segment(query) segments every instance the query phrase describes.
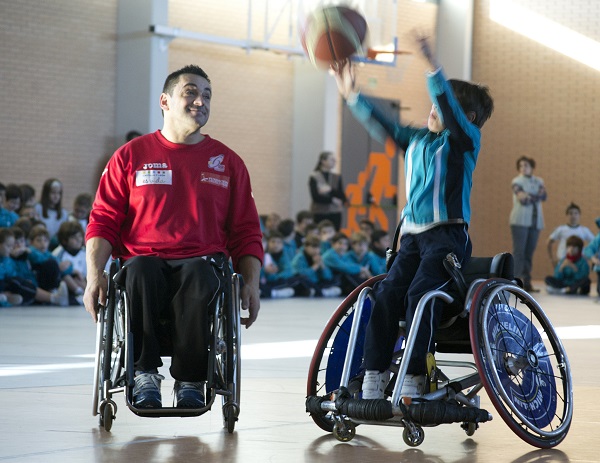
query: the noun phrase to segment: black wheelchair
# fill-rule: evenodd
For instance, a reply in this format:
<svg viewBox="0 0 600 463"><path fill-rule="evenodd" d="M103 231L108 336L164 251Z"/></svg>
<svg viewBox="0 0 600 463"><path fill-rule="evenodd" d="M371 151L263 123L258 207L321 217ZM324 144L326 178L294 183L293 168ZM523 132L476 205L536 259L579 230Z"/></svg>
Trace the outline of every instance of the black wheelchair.
<svg viewBox="0 0 600 463"><path fill-rule="evenodd" d="M354 290L338 307L329 320L318 342L309 368L306 409L318 426L341 441L350 441L355 435L357 425L365 424L403 427L403 440L409 446L416 447L424 441L424 428L447 423L459 423L468 436L472 436L481 424L492 419L491 413L481 408L478 393L484 388L498 413L515 434L529 444L541 448L553 448L565 438L571 425L573 410L573 395L570 368L565 350L550 321L536 300L523 289L521 283L513 278L513 261L511 254L503 253L491 258L474 258L462 269L451 253L444 263L453 279L452 289L445 291L433 290L420 299L409 335L401 324L393 361L389 368L391 378L385 392L385 400L361 400L361 389L364 370L362 363L365 331L373 302L372 286L386 275L373 277ZM473 355L465 360L433 360L428 378L429 390L420 400L399 396L413 348L411 333L420 321L426 305L432 303L436 298L444 302L443 322L435 334L436 352Z"/></svg>
<svg viewBox="0 0 600 463"><path fill-rule="evenodd" d="M133 352L133 341L130 329L130 301L124 289L124 280L118 259L110 265L107 303L105 307L101 306L98 315L93 392L93 416L99 415L99 425L109 432L117 413L117 405L113 398L114 394L123 393L127 407L138 416L149 417L189 417L202 415L210 410L217 396L222 396L223 424L229 433L233 433L240 411L240 384L241 374L240 341L241 337L240 322L240 275L231 272L228 265L224 266L224 278L232 283L220 293L210 308L210 327L209 358L206 391L206 405L202 408L189 409L172 407L165 407L154 409L143 409L135 407L132 399L134 383ZM168 335L161 343L161 355L170 355ZM164 320L165 328L168 321Z"/></svg>

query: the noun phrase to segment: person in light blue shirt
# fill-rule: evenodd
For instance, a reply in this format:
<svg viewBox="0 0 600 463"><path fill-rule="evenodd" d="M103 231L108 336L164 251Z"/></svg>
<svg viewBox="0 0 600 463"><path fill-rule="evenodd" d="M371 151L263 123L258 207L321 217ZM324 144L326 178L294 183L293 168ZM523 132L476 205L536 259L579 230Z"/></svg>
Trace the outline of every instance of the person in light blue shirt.
<svg viewBox="0 0 600 463"><path fill-rule="evenodd" d="M337 62L332 68L340 91L353 115L366 128L373 138L382 143L393 141L403 152L407 203L402 212L400 249L386 277L374 287L375 302L367 328L365 340L365 363L366 369L362 390L364 399L382 399L389 376L389 369L396 341L399 321L405 319L408 333L420 298L431 290L442 289L451 283L442 261L452 251L463 266L470 258L472 246L468 232L471 217L470 198L473 176L481 145L481 128L491 115L493 108L493 101L486 87L460 80L448 80L433 55L428 39L423 36L416 36L417 45L431 69L427 76L427 86L432 105L425 127L409 126L389 117L377 108L374 102L359 91L352 61ZM424 393L427 380L427 354L435 352L434 333L440 322L442 310L428 303L414 340L415 344L401 392L403 396L418 396Z"/></svg>
<svg viewBox="0 0 600 463"><path fill-rule="evenodd" d="M378 274L385 273L385 261L383 267L375 254L369 250L369 239L366 234L359 232L351 234L350 241L351 248L345 257L350 261L360 265L368 270L368 276L366 271L365 276L370 277Z"/></svg>
<svg viewBox="0 0 600 463"><path fill-rule="evenodd" d="M313 296L334 297L340 296L342 292L331 270L323 261L320 251L320 247L321 243L319 238L315 236L307 236L304 241L304 245L300 249L292 261L292 268L295 274L306 281L314 292Z"/></svg>
<svg viewBox="0 0 600 463"><path fill-rule="evenodd" d="M349 239L344 233L338 232L333 237L331 241L331 248L323 254L323 260L326 266L332 269L334 275L339 278L342 291L344 295L348 294L368 278L372 275L368 268L354 261L348 257Z"/></svg>

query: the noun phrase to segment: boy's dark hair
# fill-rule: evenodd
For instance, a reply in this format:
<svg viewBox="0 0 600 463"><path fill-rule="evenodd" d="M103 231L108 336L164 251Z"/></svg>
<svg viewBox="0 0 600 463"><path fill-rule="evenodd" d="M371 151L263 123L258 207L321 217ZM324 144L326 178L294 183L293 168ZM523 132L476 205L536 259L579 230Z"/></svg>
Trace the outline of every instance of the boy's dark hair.
<svg viewBox="0 0 600 463"><path fill-rule="evenodd" d="M21 229L23 232L25 237L29 236L30 232L34 225L32 220L28 217L24 217L22 216L15 222L14 227Z"/></svg>
<svg viewBox="0 0 600 463"><path fill-rule="evenodd" d="M304 246L310 246L320 248L321 244L321 243L320 239L316 236L312 235L311 236L307 236L304 241Z"/></svg>
<svg viewBox="0 0 600 463"><path fill-rule="evenodd" d="M0 229L0 244L1 244L5 243L8 237L14 237L14 233L12 229L3 227L1 228Z"/></svg>
<svg viewBox="0 0 600 463"><path fill-rule="evenodd" d="M6 188L6 198L7 200L19 198L20 200L22 196L21 191L21 190L18 185L14 184L8 184Z"/></svg>
<svg viewBox="0 0 600 463"><path fill-rule="evenodd" d="M376 230L372 233L371 238L372 243L375 243L379 241L383 237L388 235L388 232L384 230Z"/></svg>
<svg viewBox="0 0 600 463"><path fill-rule="evenodd" d="M355 232L351 234L350 240L352 244L364 242L365 243L370 243L369 237L366 234L362 232Z"/></svg>
<svg viewBox="0 0 600 463"><path fill-rule="evenodd" d="M14 226L9 229L12 231L15 238L16 239L24 238L26 236L24 230L17 226Z"/></svg>
<svg viewBox="0 0 600 463"><path fill-rule="evenodd" d="M176 85L178 81L180 76L184 74L193 74L201 77L205 79L210 83L210 79L206 73L203 69L196 65L188 65L175 71L167 76L163 88L163 93L167 94L172 95L173 90Z"/></svg>
<svg viewBox="0 0 600 463"><path fill-rule="evenodd" d="M142 133L136 130L130 130L126 135L126 141L128 142L132 140L141 136L142 136Z"/></svg>
<svg viewBox="0 0 600 463"><path fill-rule="evenodd" d="M583 244L584 246L583 240L579 237L574 235L569 237L566 241L566 245L567 247L572 246L576 247L581 251L583 248Z"/></svg>
<svg viewBox="0 0 600 463"><path fill-rule="evenodd" d="M81 207L91 208L93 200L91 194L87 193L81 193L76 196L76 197L74 201L74 205L83 206Z"/></svg>
<svg viewBox="0 0 600 463"><path fill-rule="evenodd" d="M334 223L331 220L325 219L319 222L317 226L319 231L326 227L335 227Z"/></svg>
<svg viewBox="0 0 600 463"><path fill-rule="evenodd" d="M347 235L341 232L337 232L332 238L331 242L334 243L335 243L342 240L350 241Z"/></svg>
<svg viewBox="0 0 600 463"><path fill-rule="evenodd" d="M46 225L34 225L30 231L29 236L29 240L32 241L37 237L40 236L46 236L49 240L50 236L49 232L45 226Z"/></svg>
<svg viewBox="0 0 600 463"><path fill-rule="evenodd" d="M306 219L313 219L314 217L313 213L307 210L302 210L297 213L296 218L296 223L299 223Z"/></svg>
<svg viewBox="0 0 600 463"><path fill-rule="evenodd" d="M21 191L21 196L22 204L23 204L27 203L30 199L35 197L35 189L29 184L20 184L19 187Z"/></svg>
<svg viewBox="0 0 600 463"><path fill-rule="evenodd" d="M473 112L475 116L473 123L477 126L481 128L490 117L494 109L494 104L488 87L460 80L450 79L449 82L453 89L455 96L465 113Z"/></svg>
<svg viewBox="0 0 600 463"><path fill-rule="evenodd" d="M267 241L271 240L272 239L278 239L283 240L283 236L279 231L275 230L274 230L270 232L267 237Z"/></svg>
<svg viewBox="0 0 600 463"><path fill-rule="evenodd" d="M569 214L569 211L573 209L574 209L581 213L581 210L579 206L572 202L568 205L568 206L566 210L566 214Z"/></svg>
<svg viewBox="0 0 600 463"><path fill-rule="evenodd" d="M59 228L57 235L58 240L61 245L65 246L69 238L79 233L84 234L83 226L77 221L73 221L69 220L62 223Z"/></svg>
<svg viewBox="0 0 600 463"><path fill-rule="evenodd" d="M518 172L520 163L524 161L525 162L529 163L533 170L536 166L535 160L526 156L522 156L518 158L516 162L516 168Z"/></svg>
<svg viewBox="0 0 600 463"><path fill-rule="evenodd" d="M287 237L291 235L294 231L295 225L294 221L290 219L283 219L279 224L276 231L280 232L283 237Z"/></svg>

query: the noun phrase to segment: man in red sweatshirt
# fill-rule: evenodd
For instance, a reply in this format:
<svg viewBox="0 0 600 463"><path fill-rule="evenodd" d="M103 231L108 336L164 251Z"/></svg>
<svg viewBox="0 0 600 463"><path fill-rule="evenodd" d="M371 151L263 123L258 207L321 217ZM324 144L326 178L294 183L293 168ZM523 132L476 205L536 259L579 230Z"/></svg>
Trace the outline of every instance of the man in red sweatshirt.
<svg viewBox="0 0 600 463"><path fill-rule="evenodd" d="M84 300L86 309L97 322L98 303L107 300L107 283L103 270L111 254L124 260L126 269L126 290L132 302L131 324L134 340L135 387L133 393L134 405L141 408L161 408L160 380L165 378L157 372L162 364L157 336L158 319L167 314L171 317L175 331L170 372L175 380L175 394L178 408L200 408L204 406L204 384L207 372L209 323L207 307L223 283L220 270L231 259L235 270L242 275L244 282L241 292L242 308L248 310L248 317L241 320L247 328L255 321L259 310L259 276L263 255L261 230L247 169L239 156L222 143L201 132L209 117L212 88L207 74L198 66L190 65L172 73L166 79L159 101L165 121L161 130L133 139L117 150L108 163L101 177L86 233L88 280Z"/></svg>

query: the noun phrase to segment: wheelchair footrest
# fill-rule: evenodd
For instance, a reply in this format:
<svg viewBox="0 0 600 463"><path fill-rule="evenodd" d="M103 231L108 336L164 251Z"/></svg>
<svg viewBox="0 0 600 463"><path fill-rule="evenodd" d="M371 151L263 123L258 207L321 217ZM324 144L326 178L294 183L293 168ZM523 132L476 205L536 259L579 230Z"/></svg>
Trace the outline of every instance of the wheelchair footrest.
<svg viewBox="0 0 600 463"><path fill-rule="evenodd" d="M413 401L406 409L405 415L414 422L421 425L433 425L449 423L471 422L476 423L489 421L493 418L486 410L473 407L465 407L452 402L442 401Z"/></svg>

